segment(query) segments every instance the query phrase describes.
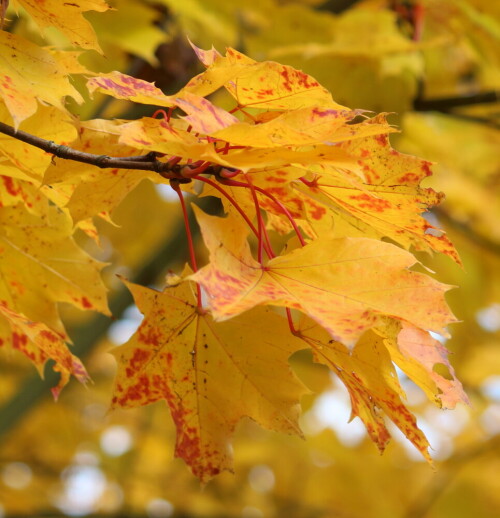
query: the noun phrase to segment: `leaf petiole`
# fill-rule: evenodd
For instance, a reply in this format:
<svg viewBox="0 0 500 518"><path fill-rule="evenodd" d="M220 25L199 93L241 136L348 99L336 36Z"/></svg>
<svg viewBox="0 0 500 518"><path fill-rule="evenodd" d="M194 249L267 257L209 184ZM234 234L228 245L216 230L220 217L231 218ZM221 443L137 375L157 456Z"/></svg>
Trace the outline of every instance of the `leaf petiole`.
<svg viewBox="0 0 500 518"><path fill-rule="evenodd" d="M189 250L190 260L192 270L196 273L198 271L195 253L193 240L192 233L190 228L188 215L185 202L179 183L178 179L170 179L170 186L178 195L182 210L184 223ZM201 287L197 282L197 306L200 310L202 308Z"/></svg>
<svg viewBox="0 0 500 518"><path fill-rule="evenodd" d="M258 231L254 224L251 221L243 210L239 205L236 200L219 185L215 182L205 177L201 176L197 176L192 179L195 179L201 181L209 185L219 191L233 206L239 213L243 218L254 234L258 237ZM263 243L264 250L269 258L275 257L271 247L267 243Z"/></svg>
<svg viewBox="0 0 500 518"><path fill-rule="evenodd" d="M227 179L220 179L220 183L230 186L237 186L241 187L252 188L269 198L281 209L283 213L289 220L301 244L301 246L305 246L306 242L295 220L287 208L273 195L264 189L260 188L260 187L233 180Z"/></svg>

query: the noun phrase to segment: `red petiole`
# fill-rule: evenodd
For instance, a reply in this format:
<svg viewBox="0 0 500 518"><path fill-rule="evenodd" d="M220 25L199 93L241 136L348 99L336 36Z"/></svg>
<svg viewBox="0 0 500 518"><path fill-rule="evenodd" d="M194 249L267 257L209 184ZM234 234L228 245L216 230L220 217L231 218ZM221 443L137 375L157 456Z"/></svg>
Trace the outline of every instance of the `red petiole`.
<svg viewBox="0 0 500 518"><path fill-rule="evenodd" d="M207 178L200 176L198 176L193 179L199 180L211 186L220 192L233 206L239 213L243 218L254 234L258 237L258 231L247 215L239 205L234 198L215 182ZM263 243L264 250L270 259L276 256L275 255L270 247L267 243Z"/></svg>
<svg viewBox="0 0 500 518"><path fill-rule="evenodd" d="M250 177L245 174L245 178L247 179L248 183L248 187L250 188L255 207L258 226L258 261L262 264L263 260L262 255L264 239L270 248L270 243L266 228L263 220L258 198L256 193L256 189L252 182Z"/></svg>
<svg viewBox="0 0 500 518"><path fill-rule="evenodd" d="M230 180L221 180L221 183L231 186L237 186L249 188L252 188L266 196L272 200L275 204L279 206L283 213L286 215L295 231L300 242L303 247L306 243L299 228L293 217L286 207L278 200L271 194L265 190L257 186L251 186L248 184L229 179Z"/></svg>
<svg viewBox="0 0 500 518"><path fill-rule="evenodd" d="M190 257L191 266L194 272L198 271L194 247L193 239L190 227L185 201L181 190L179 184L175 179L170 181L170 185L177 194L179 198L182 210L185 228L189 251ZM199 284L197 282L197 306L200 310L202 308L201 289Z"/></svg>
<svg viewBox="0 0 500 518"><path fill-rule="evenodd" d="M219 185L215 182L203 176L197 176L193 178L201 181L211 186L221 193L233 206L240 214L258 239L259 237L259 231L253 224L246 214L233 197L228 193ZM272 259L275 255L268 240L259 239L269 259ZM290 308L286 308L286 313L289 327L291 334L297 335L298 332L294 325ZM249 184L241 184L247 188L251 188ZM239 174L239 170L238 172L235 174ZM259 215L260 213L260 207L259 209Z"/></svg>

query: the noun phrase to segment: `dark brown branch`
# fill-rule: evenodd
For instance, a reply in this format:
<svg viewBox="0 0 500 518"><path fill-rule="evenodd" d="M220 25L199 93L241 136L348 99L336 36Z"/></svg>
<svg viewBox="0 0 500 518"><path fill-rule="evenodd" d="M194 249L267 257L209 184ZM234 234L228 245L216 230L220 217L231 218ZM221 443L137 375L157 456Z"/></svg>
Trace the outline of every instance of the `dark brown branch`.
<svg viewBox="0 0 500 518"><path fill-rule="evenodd" d="M500 93L497 91L488 91L476 94L442 98L428 99L417 98L414 102L414 107L415 111L437 111L446 112L455 108L480 104L493 103L500 100Z"/></svg>
<svg viewBox="0 0 500 518"><path fill-rule="evenodd" d="M177 179L181 181L188 181L190 169L196 169L192 166L159 161L157 153L153 152L144 155L133 157L112 157L105 155L97 155L85 152L41 138L8 125L0 122L0 132L38 148L59 158L85 163L101 168L127 169L149 171L156 172L169 179ZM218 175L220 171L221 167L217 165L212 165L203 172L206 174Z"/></svg>
<svg viewBox="0 0 500 518"><path fill-rule="evenodd" d="M335 14L340 14L345 11L350 9L356 4L358 0L327 0L326 2L315 8L319 11L329 11Z"/></svg>
<svg viewBox="0 0 500 518"><path fill-rule="evenodd" d="M500 123L499 114L492 113L490 116L484 117L477 116L469 114L450 111L451 112L445 112L448 117L450 117L467 122L482 124L489 127L496 129L500 129Z"/></svg>
<svg viewBox="0 0 500 518"><path fill-rule="evenodd" d="M428 485L418 496L415 500L413 505L409 507L405 518L424 518L437 501L439 500L453 481L459 474L460 469L464 468L468 463L483 455L489 455L493 458L494 454L500 450L500 437L497 435L488 439L483 442L479 442L456 452L439 466L439 470L434 479Z"/></svg>
<svg viewBox="0 0 500 518"><path fill-rule="evenodd" d="M445 225L448 225L460 233L466 238L476 245L493 254L500 256L500 243L496 242L488 237L474 230L468 225L463 223L452 217L448 212L438 207L433 210L441 221L442 220Z"/></svg>

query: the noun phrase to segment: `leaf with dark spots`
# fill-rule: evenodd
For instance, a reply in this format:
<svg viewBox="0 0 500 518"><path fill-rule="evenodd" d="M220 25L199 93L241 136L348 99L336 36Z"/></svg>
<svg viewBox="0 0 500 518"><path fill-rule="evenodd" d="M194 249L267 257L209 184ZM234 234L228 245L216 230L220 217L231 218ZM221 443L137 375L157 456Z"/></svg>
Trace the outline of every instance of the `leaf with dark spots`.
<svg viewBox="0 0 500 518"><path fill-rule="evenodd" d="M366 332L351 352L341 343L331 340L328 334L319 326L307 319L302 319L299 329L300 336L311 347L315 361L327 366L338 376L349 392L352 409L351 419L357 416L363 421L370 437L382 453L391 437L384 418L389 418L417 448L427 461L432 462L428 450L429 444L425 436L417 425L416 418L406 407L401 398L405 396L401 388L390 356L384 344L383 338L372 331Z"/></svg>
<svg viewBox="0 0 500 518"><path fill-rule="evenodd" d="M300 397L306 390L291 372L287 362L290 355L304 345L299 340L287 334L287 321L267 308L259 308L224 323L216 323L209 314L197 310L191 284L186 282L176 287L168 287L162 292L127 283L139 308L145 317L136 334L124 345L112 351L118 362L118 370L113 397L113 407L136 407L162 400L167 402L177 430L175 455L184 459L196 476L204 482L224 470L232 470L232 457L230 451L230 439L241 417L247 416L269 429L283 432L300 434L298 423Z"/></svg>
<svg viewBox="0 0 500 518"><path fill-rule="evenodd" d="M2 343L11 343L11 347L25 355L35 366L42 376L46 361L50 359L55 362L54 370L61 374L60 381L52 390L53 395L56 400L62 389L68 382L71 375L84 384L89 378L83 365L78 358L71 354L65 342L66 337L50 329L44 324L40 322L34 322L28 319L23 315L11 310L4 301L0 301L0 317L8 322L10 326L10 339L7 333ZM0 333L3 328L0 324Z"/></svg>
<svg viewBox="0 0 500 518"><path fill-rule="evenodd" d="M391 148L386 137L378 136L354 139L340 143L339 147L355 160L356 166L345 165L345 174L332 174L319 178L312 189L298 184L297 189L317 202L334 211L344 222L343 232L347 235L361 235L374 238L389 237L406 248L414 247L415 250L429 252L433 250L447 255L461 265L458 253L449 239L443 232L435 229L421 214L441 202L443 196L429 188L422 188L419 184L428 174L429 163L416 157L400 153ZM369 121L367 125L384 119L379 117Z"/></svg>
<svg viewBox="0 0 500 518"><path fill-rule="evenodd" d="M289 66L270 61L268 62L250 64L238 74L234 82L225 85L228 91L233 95L240 106L279 110L287 110L315 106L321 107L326 106L341 109L345 108L333 101L330 93L313 78L301 71Z"/></svg>

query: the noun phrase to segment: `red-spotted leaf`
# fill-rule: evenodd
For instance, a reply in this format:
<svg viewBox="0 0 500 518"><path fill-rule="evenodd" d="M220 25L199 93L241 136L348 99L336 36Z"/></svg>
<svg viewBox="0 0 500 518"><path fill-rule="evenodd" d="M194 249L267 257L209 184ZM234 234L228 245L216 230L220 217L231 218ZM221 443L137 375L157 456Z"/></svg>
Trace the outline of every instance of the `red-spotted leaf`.
<svg viewBox="0 0 500 518"><path fill-rule="evenodd" d="M73 230L72 223L66 215L54 206L46 204L46 209L43 215L31 214L20 206L0 207L0 274L3 281L0 285L0 297L11 310L35 322L42 322L55 331L62 333L63 329L58 316L56 303L65 302L85 310L92 309L108 314L105 289L100 276L100 271L104 265L92 258L77 246L72 237Z"/></svg>
<svg viewBox="0 0 500 518"><path fill-rule="evenodd" d="M365 333L351 352L342 344L331 339L327 333L317 325L303 318L299 328L300 336L312 349L315 361L326 365L339 377L349 392L352 408L351 418L358 417L363 421L370 437L382 453L391 437L385 418L390 419L405 435L428 461L432 462L428 451L429 443L417 424L415 417L406 407L402 400L405 396L399 384L396 372L382 337L372 331Z"/></svg>
<svg viewBox="0 0 500 518"><path fill-rule="evenodd" d="M419 158L397 152L390 145L386 133L370 137L350 140L339 144L340 148L356 161L355 167L345 165L359 178L364 178L358 183L354 183L349 175L330 174L326 171L316 170L319 176L312 186L296 185L300 191L338 214L346 226L345 235L361 235L378 238L389 237L406 248L413 246L416 250L427 251L433 250L446 254L460 264L460 258L452 243L442 231L433 227L421 214L441 202L443 195L430 188L420 188L420 182L431 174L430 163ZM368 125L381 120L380 116L368 122Z"/></svg>
<svg viewBox="0 0 500 518"><path fill-rule="evenodd" d="M301 434L297 421L299 413L299 400L305 389L290 371L287 360L293 352L303 347L303 343L288 333L286 320L267 308L259 308L226 322L215 322L209 314L198 310L190 282L167 288L162 292L127 283L145 319L134 336L124 345L113 351L118 361L118 371L113 398L113 407L136 407L164 399L169 406L177 431L175 455L184 459L196 476L205 481L222 471L233 469L230 441L236 425L246 415L270 430Z"/></svg>
<svg viewBox="0 0 500 518"><path fill-rule="evenodd" d="M78 358L71 354L65 342L67 337L50 329L44 323L32 321L8 308L6 301L0 299L0 316L10 324L10 329L7 330L0 319L0 345L10 344L13 350L17 350L26 356L35 366L42 375L45 363L48 359L55 360L54 370L61 373L61 377L57 386L51 389L55 399L57 399L61 390L68 382L71 375L84 384L89 378L83 365Z"/></svg>

